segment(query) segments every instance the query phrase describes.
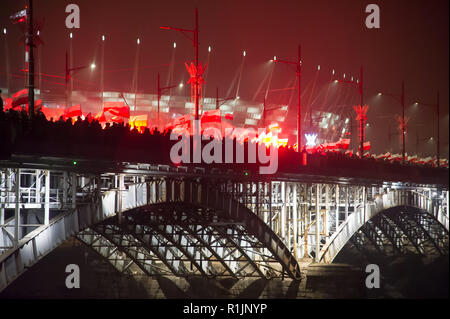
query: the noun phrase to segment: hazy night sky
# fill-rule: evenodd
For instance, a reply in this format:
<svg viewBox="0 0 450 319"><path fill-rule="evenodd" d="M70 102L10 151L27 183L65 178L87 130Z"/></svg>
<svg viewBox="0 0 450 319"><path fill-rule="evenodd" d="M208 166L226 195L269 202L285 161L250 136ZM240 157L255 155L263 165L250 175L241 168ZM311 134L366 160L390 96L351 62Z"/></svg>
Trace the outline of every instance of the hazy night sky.
<svg viewBox="0 0 450 319"><path fill-rule="evenodd" d="M139 70L139 92L156 93L156 73L160 71L164 84L168 71L167 66L159 66L169 63L173 51L172 44L176 40L175 84L188 79L183 63L193 58L193 45L178 32L158 29L164 25L189 29L193 27L195 6L199 11L200 47L200 61L206 62L208 45L212 48L206 96L214 96L216 85L225 95L241 63L243 49L247 52L239 96L250 100L270 67L268 60L275 55L281 59L296 60L298 43L302 45L303 72L301 81L304 88L313 78L319 64L321 69L317 85L319 89L327 85L334 67L337 79L344 75L358 77L360 65L364 67L365 102L371 107L368 114L370 127L367 133L375 152L386 151L385 143L389 126L396 130L395 114L401 114L400 103L389 97L378 98L375 93L382 92L401 94L401 80L406 82L407 116L411 117L407 145L410 153L414 153L418 135L420 142L420 153L434 155L435 145L424 140L436 134L435 108L428 106L412 106L416 100L435 104L437 89L441 97L441 154L448 158L449 16L449 0L388 0L382 1L340 0L329 1L321 0L269 0L196 0L160 1L146 0L110 1L102 0L34 0L36 20L46 19L41 33L44 43L37 55L41 60L42 73L64 76L64 54L69 45L69 32L73 31L74 66L100 62L101 35L105 34L105 89L130 91L133 71L118 71L133 68L136 54L136 38L141 38ZM19 26L10 24L9 16L23 8L26 0L0 0L0 28L7 27L11 73L20 75L23 67L24 47L19 45L21 31ZM78 4L81 11L81 29L69 30L65 28L65 7L70 3ZM280 64L276 68L271 88L283 88L294 78L295 72ZM367 29L365 7L373 2L380 5L381 29ZM75 89L99 89L99 72L82 71L75 78L95 85L76 83ZM6 87L5 35L0 34L0 87ZM44 81L43 88L62 92L63 86ZM12 83L13 92L23 88L24 80L16 77ZM393 152L400 152L400 144L396 135ZM289 107L295 119L296 98ZM47 79L63 84L60 79Z"/></svg>

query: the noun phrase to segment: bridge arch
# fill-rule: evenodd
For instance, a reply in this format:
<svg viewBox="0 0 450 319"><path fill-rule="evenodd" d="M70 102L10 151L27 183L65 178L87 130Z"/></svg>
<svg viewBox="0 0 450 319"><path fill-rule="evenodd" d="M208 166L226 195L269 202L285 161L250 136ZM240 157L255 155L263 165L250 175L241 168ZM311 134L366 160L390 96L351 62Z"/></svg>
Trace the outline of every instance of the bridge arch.
<svg viewBox="0 0 450 319"><path fill-rule="evenodd" d="M80 205L51 220L49 224L39 227L21 239L15 248L2 255L0 262L0 291L65 240L74 235L93 248L121 271L128 272L132 267L148 274L155 274L155 260L163 261L172 274L185 275L196 272L210 276L225 274L237 277L256 275L267 277L287 276L297 280L301 278L299 265L294 257L278 236L257 216L245 206L213 186L189 180L171 179L160 179L129 185L127 190L110 190L96 197L101 199ZM183 240L194 242L205 248L194 250ZM188 218L198 221L189 227L181 223ZM179 223L174 226L167 224L168 218ZM211 264L221 264L221 272ZM158 227L150 230L146 222ZM183 236L177 235L176 231L182 232ZM162 223L157 222L158 218L162 218ZM124 240L132 244L124 245ZM210 245L217 243L214 248Z"/></svg>
<svg viewBox="0 0 450 319"><path fill-rule="evenodd" d="M338 228L336 232L332 235L319 252L319 261L325 263L332 263L334 259L342 249L359 230L362 230L365 236L369 238L376 248L378 244L373 242L377 239L367 233L373 232L375 228L382 231L384 236L392 243L392 249L399 251L401 246L397 241L400 236L394 232L386 231L384 226L391 224L391 229L397 227L403 235L405 235L420 255L423 252L419 242L416 241L417 236L413 232L417 233L421 227L419 221L409 220L415 224L403 226L402 222L408 222L408 213L414 213L418 216L425 216L429 220L433 220L446 234L448 239L449 227L449 217L441 212L433 203L432 199L425 194L409 190L394 190L381 196L376 197L373 202L361 206L344 221ZM440 251L439 243L436 242L425 229L420 229L422 233L437 250Z"/></svg>

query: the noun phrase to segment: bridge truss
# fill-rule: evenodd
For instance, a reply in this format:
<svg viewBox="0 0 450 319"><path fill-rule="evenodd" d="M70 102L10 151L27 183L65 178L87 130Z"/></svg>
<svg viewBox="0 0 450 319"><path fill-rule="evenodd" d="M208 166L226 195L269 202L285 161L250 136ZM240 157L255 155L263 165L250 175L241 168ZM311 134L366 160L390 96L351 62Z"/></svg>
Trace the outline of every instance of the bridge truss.
<svg viewBox="0 0 450 319"><path fill-rule="evenodd" d="M8 165L0 170L0 291L64 240L74 236L97 252L122 272L152 275L174 274L178 276L199 275L211 277L229 276L237 278L252 276L302 278L297 261L301 258L314 258L316 262L330 263L349 240L363 251L371 245L380 252L394 254L412 251L427 255L448 255L449 199L448 188L431 185L413 185L313 176L280 175L271 180L248 178L234 172L205 171L197 168L158 166L143 164L124 164L118 171L85 173L66 167L37 166L30 168Z"/></svg>

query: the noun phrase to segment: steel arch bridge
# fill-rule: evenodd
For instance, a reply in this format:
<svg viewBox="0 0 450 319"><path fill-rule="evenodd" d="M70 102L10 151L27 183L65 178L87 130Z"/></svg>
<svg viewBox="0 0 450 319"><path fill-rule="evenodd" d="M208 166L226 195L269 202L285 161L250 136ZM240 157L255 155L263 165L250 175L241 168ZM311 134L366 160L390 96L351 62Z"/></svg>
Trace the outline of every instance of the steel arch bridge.
<svg viewBox="0 0 450 319"><path fill-rule="evenodd" d="M125 164L119 170L107 172L78 172L66 167L32 165L28 168L11 165L0 170L0 291L65 240L74 236L105 258L121 272L130 274L141 273L149 275L174 274L178 276L200 275L210 277L230 276L237 278L256 276L269 278L286 276L298 280L302 277L298 263L299 258L314 258L316 262L330 263L350 240L363 250L368 244L389 253L396 253L411 248L419 254L448 254L448 185L414 185L337 177L281 174L271 180L243 178L241 173L230 171L224 172L194 168L141 164Z"/></svg>

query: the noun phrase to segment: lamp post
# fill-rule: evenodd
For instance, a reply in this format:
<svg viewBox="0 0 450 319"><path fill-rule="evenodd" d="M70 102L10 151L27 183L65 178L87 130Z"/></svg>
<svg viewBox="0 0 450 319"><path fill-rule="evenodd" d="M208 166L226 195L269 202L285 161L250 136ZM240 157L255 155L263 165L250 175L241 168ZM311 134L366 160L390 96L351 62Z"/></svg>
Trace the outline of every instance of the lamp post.
<svg viewBox="0 0 450 319"><path fill-rule="evenodd" d="M363 106L363 68L361 65L360 70L360 77L359 81L357 80L355 84L352 77L352 81L341 80L337 80L334 82L341 83L342 83L354 85L358 88L358 91L360 95L360 101L361 109ZM365 131L364 122L364 117L360 115L360 157L363 158L364 148ZM334 68L333 70L333 76L334 74ZM345 73L344 75L344 80L345 78ZM351 139L352 141L352 136Z"/></svg>
<svg viewBox="0 0 450 319"><path fill-rule="evenodd" d="M100 82L101 88L101 106L103 109L103 101L104 83L104 53L105 39L105 35L102 35L101 52L101 78Z"/></svg>
<svg viewBox="0 0 450 319"><path fill-rule="evenodd" d="M220 98L219 97L219 89L220 88L216 87L216 108L217 110L226 102L230 100L235 100L236 98L237 97Z"/></svg>
<svg viewBox="0 0 450 319"><path fill-rule="evenodd" d="M27 56L28 64L28 86L27 84L28 89L29 109L29 116L31 119L34 115L34 58L33 23L33 0L28 0L28 4L26 10L27 24L26 39L26 43L28 51L28 58Z"/></svg>
<svg viewBox="0 0 450 319"><path fill-rule="evenodd" d="M436 150L437 163L437 167L440 167L440 104L439 89L437 92L437 103L435 104L429 104L416 102L416 104L420 104L428 106L431 106L436 108L437 133Z"/></svg>
<svg viewBox="0 0 450 319"><path fill-rule="evenodd" d="M302 149L301 144L301 137L302 133L301 124L301 45L299 45L298 48L298 61L296 62L287 61L283 60L279 60L275 55L273 61L287 64L291 64L296 65L296 70L298 89L298 95L297 116L297 149L300 154Z"/></svg>
<svg viewBox="0 0 450 319"><path fill-rule="evenodd" d="M157 125L159 128L160 124L160 99L163 92L163 91L172 89L173 88L178 86L180 85L175 85L164 87L160 87L160 75L158 72L157 79L158 79L157 82Z"/></svg>
<svg viewBox="0 0 450 319"><path fill-rule="evenodd" d="M400 101L402 106L401 128L402 142L402 162L404 165L406 158L406 129L405 108L405 88L404 81L402 81L402 90L401 95L394 94L388 93L378 93L379 96L385 95L395 97L400 97Z"/></svg>
<svg viewBox="0 0 450 319"><path fill-rule="evenodd" d="M65 61L65 66L66 64L65 71L65 80L66 100L66 110L69 106L69 91L68 87L69 81L71 78L71 73L77 71L88 68L91 68L91 70L95 69L96 65L93 63L89 65L71 68L69 66L69 58L68 53L66 50Z"/></svg>
<svg viewBox="0 0 450 319"><path fill-rule="evenodd" d="M199 9L195 8L195 26L193 30L185 29L170 27L159 27L162 29L173 30L181 32L184 36L188 38L193 44L195 52L195 64L196 72L194 89L195 91L195 120L197 121L199 118L199 85L198 62L198 50L199 46L198 39L198 10ZM193 33L193 38L189 37L186 33Z"/></svg>

